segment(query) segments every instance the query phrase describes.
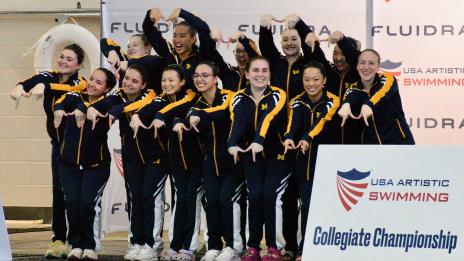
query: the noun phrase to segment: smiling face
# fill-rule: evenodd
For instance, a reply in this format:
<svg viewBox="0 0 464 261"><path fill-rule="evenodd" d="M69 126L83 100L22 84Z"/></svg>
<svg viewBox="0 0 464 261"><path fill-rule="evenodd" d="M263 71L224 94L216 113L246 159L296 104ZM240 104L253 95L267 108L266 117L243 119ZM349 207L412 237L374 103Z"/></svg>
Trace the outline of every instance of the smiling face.
<svg viewBox="0 0 464 261"><path fill-rule="evenodd" d="M237 63L240 68L245 68L248 61L249 61L249 57L245 50L244 46L241 43L237 42L236 47L234 51L235 57Z"/></svg>
<svg viewBox="0 0 464 261"><path fill-rule="evenodd" d="M177 93L182 87L185 83L185 80L181 80L179 75L177 71L173 70L165 70L162 75L161 85L162 89L165 94L170 95Z"/></svg>
<svg viewBox="0 0 464 261"><path fill-rule="evenodd" d="M245 73L246 77L250 82L250 86L258 89L265 88L267 87L270 81L271 74L269 64L266 60L262 59L258 59L252 61L248 69Z"/></svg>
<svg viewBox="0 0 464 261"><path fill-rule="evenodd" d="M172 39L172 42L176 51L176 53L182 56L187 55L192 51L192 47L193 45L196 41L196 36L191 34L189 31L189 27L185 25L177 25L175 28Z"/></svg>
<svg viewBox="0 0 464 261"><path fill-rule="evenodd" d="M138 96L145 87L147 83L143 81L142 76L139 71L135 70L136 69L129 68L126 72L123 80L122 85L124 92L129 96Z"/></svg>
<svg viewBox="0 0 464 261"><path fill-rule="evenodd" d="M375 53L371 51L367 50L368 51L363 51L360 55L358 59L357 70L360 76L362 81L369 82L371 82L380 68L380 57Z"/></svg>
<svg viewBox="0 0 464 261"><path fill-rule="evenodd" d="M106 75L103 71L96 69L92 74L87 84L87 91L89 96L93 98L97 98L103 95L107 92L109 91L109 87L107 85L107 79Z"/></svg>
<svg viewBox="0 0 464 261"><path fill-rule="evenodd" d="M304 89L312 101L316 101L319 100L322 95L323 88L326 81L326 79L318 68L313 67L309 67L304 70L303 77L303 85Z"/></svg>
<svg viewBox="0 0 464 261"><path fill-rule="evenodd" d="M285 29L282 34L282 38L281 42L283 51L286 56L296 56L300 54L301 45L301 41L300 37L298 33L295 29Z"/></svg>
<svg viewBox="0 0 464 261"><path fill-rule="evenodd" d="M140 36L131 36L129 40L127 48L127 53L129 57L130 58L134 58L144 56L149 54L150 52L151 46L146 46Z"/></svg>
<svg viewBox="0 0 464 261"><path fill-rule="evenodd" d="M218 78L216 75L215 76L211 67L205 64L200 64L196 67L194 76L193 77L194 82L195 86L200 93L203 93L211 90L215 88L217 84Z"/></svg>
<svg viewBox="0 0 464 261"><path fill-rule="evenodd" d="M348 64L344 55L340 48L339 49L338 45L335 45L333 52L333 62L336 68L340 73L344 73L348 71L350 69L350 65Z"/></svg>
<svg viewBox="0 0 464 261"><path fill-rule="evenodd" d="M73 74L79 70L80 66L78 62L78 58L76 53L73 51L68 49L64 49L60 54L58 59L57 62L58 67L57 69L60 74L70 75Z"/></svg>

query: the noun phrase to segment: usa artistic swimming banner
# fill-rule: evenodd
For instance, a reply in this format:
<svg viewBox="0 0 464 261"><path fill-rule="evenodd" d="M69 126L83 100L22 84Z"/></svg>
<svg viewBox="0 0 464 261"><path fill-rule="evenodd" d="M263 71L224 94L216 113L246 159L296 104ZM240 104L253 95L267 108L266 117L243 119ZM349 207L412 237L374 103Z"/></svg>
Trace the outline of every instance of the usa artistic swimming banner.
<svg viewBox="0 0 464 261"><path fill-rule="evenodd" d="M332 31L338 30L358 39L364 43L366 38L366 8L365 1L345 1L339 0L326 2L320 1L294 0L285 2L278 0L261 0L249 1L241 0L233 1L211 0L184 0L162 1L138 0L107 0L102 2L102 37L109 37L121 44L124 50L130 36L137 33L142 33L142 23L147 11L155 6L159 8L167 18L175 7L181 7L195 14L205 20L212 27L220 28L225 38L237 31L241 31L250 38L258 42L260 16L265 13L269 13L280 19L291 13L296 13L322 38L326 38ZM119 135L117 133L117 128L112 127L109 144L113 157L111 175L103 197L103 228L104 232L127 230L128 225L126 207L126 199L122 173L118 169L117 164L120 160L117 153L120 149ZM157 27L166 39L170 41L173 29L173 25L161 20ZM225 44L220 44L219 49L225 60L235 66L235 62L232 51L233 45L228 49ZM280 50L280 35L284 28L283 24L275 23L272 28L276 45ZM324 45L323 47L329 60L332 58L332 47L328 48ZM164 208L169 212L170 206L169 200ZM169 186L167 186L166 199L169 199ZM166 220L165 225L169 222Z"/></svg>
<svg viewBox="0 0 464 261"><path fill-rule="evenodd" d="M354 260L374 260L378 261L405 260L425 260L429 261L464 260L464 227L462 223L464 216L463 206L464 202L464 181L462 156L464 152L464 146L435 146L417 145L415 146L321 146L319 150L303 253L303 260Z"/></svg>
<svg viewBox="0 0 464 261"><path fill-rule="evenodd" d="M384 70L392 72L397 76L407 120L418 144L464 144L464 108L461 101L464 96L464 26L462 15L458 10L464 10L464 1L457 0L429 1L411 0L407 1L395 0L374 1L373 14L374 20L370 33L373 38L374 48L380 52L383 61L382 66Z"/></svg>

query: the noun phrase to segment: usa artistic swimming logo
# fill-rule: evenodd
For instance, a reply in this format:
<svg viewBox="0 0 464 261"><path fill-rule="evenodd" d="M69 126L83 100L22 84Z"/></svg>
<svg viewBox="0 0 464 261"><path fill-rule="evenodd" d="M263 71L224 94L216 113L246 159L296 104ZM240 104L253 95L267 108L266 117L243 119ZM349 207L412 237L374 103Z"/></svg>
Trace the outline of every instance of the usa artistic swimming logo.
<svg viewBox="0 0 464 261"><path fill-rule="evenodd" d="M401 68L402 62L393 62L388 59L380 63L381 71L390 73L397 77L401 76Z"/></svg>
<svg viewBox="0 0 464 261"><path fill-rule="evenodd" d="M368 187L368 182L363 180L367 178L370 174L370 172L361 172L355 169L345 172L337 171L337 188L340 201L346 210L346 211L350 211L354 205L358 204L358 199L362 197L366 188Z"/></svg>

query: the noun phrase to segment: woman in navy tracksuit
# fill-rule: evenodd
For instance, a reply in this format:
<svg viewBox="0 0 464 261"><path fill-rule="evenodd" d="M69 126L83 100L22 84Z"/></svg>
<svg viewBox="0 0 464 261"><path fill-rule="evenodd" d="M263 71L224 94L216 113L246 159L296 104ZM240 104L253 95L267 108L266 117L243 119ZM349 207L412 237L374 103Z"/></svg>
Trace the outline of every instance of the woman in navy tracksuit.
<svg viewBox="0 0 464 261"><path fill-rule="evenodd" d="M363 120L365 124L362 136L362 144L407 144L411 145L415 143L413 136L406 121L402 106L401 99L397 82L394 76L388 73L378 73L380 66L380 56L377 51L370 49L366 49L359 54L357 69L360 79L358 82L352 84L346 94L342 107L340 108L339 115L342 117L343 121L349 117ZM356 117L351 113L352 106L357 106L361 107L360 115Z"/></svg>
<svg viewBox="0 0 464 261"><path fill-rule="evenodd" d="M205 192L205 204L208 232L207 251L201 260L206 261L218 260L219 261L240 259L239 255L243 248L243 240L241 236L241 208L240 203L245 181L240 167L234 163L233 157L227 151L227 139L230 129L231 120L230 119L229 104L233 94L231 91L217 88L219 70L215 63L208 61L198 63L194 76L194 83L199 93L191 104L186 125L198 131L198 135L205 151L205 157L203 161L203 172Z"/></svg>
<svg viewBox="0 0 464 261"><path fill-rule="evenodd" d="M230 106L232 125L228 141L228 150L237 162L239 156L245 174L248 196L248 202L249 238L247 244L247 253L241 260L250 261L260 260L259 247L263 234L263 224L265 225L266 233L267 254L263 256L263 260L277 260L281 259L279 249L283 247L279 242L278 238L282 236L282 195L286 190L291 172L290 162L284 154L284 150L282 137L286 123L286 112L285 108L286 96L285 92L279 88L268 85L271 75L268 60L260 55L250 59L246 75L250 83L249 87L234 94Z"/></svg>
<svg viewBox="0 0 464 261"><path fill-rule="evenodd" d="M67 260L78 260L82 259L93 260L99 260L95 251L96 245L94 231L99 231L99 219L96 215L101 206L101 197L110 173L110 157L107 145L107 132L109 128L108 122L104 121L98 122L92 131L92 123L84 118L88 106L103 97L116 83L115 77L108 69L100 68L94 71L87 84L87 92L70 92L62 96L55 104L54 113L55 127L62 125L64 132L60 150L61 155L59 169L61 183L65 197L68 223L69 224L68 241L72 248ZM68 115L62 124L62 122L64 115Z"/></svg>
<svg viewBox="0 0 464 261"><path fill-rule="evenodd" d="M145 67L148 73L147 89L153 89L157 93L161 93L161 72L164 67L164 63L162 58L156 55L150 55L152 47L147 37L143 34L135 34L129 37L127 52L122 51L120 45L116 42L109 38L103 38L100 43L100 47L104 56L108 59L109 62L119 74L120 80L120 86L121 84L127 67L133 64L139 64Z"/></svg>
<svg viewBox="0 0 464 261"><path fill-rule="evenodd" d="M290 110L287 130L284 144L287 150L300 148L296 156L295 174L301 206L301 226L302 238L299 243L298 258L301 258L301 254L304 242L304 238L311 194L318 147L319 144L331 144L336 143L336 126L331 121L336 112L339 107L340 101L337 96L325 90L326 74L324 67L321 63L316 62L312 62L305 66L303 73L303 86L305 91L295 97L290 104Z"/></svg>
<svg viewBox="0 0 464 261"><path fill-rule="evenodd" d="M54 71L44 71L18 84L10 93L10 97L18 102L21 96L30 97L30 93L35 98L44 96L43 106L46 116L46 126L48 134L51 140L52 148L51 160L52 168L52 190L53 194L52 211L52 239L53 243L46 252L45 256L51 258L62 258L66 257L68 251L64 244L66 241L67 228L65 214L65 204L62 189L61 189L59 172L58 168L60 155L59 150L62 137L62 128L54 128L53 119L53 108L55 101L59 99L65 93L71 91L81 91L85 89L86 82L83 78L78 76L78 71L84 59L84 52L80 46L76 44L72 44L65 47L61 52L57 61L57 69Z"/></svg>
<svg viewBox="0 0 464 261"><path fill-rule="evenodd" d="M124 174L129 192L132 207L130 211L131 218L132 246L130 246L124 258L131 260L150 260L158 256L153 247L155 239L160 240L160 230L156 225L164 216L155 216L155 208L163 205L162 196L167 173L167 163L164 153L164 145L153 138L153 131L147 130L140 130L135 136L130 124L132 113L150 102L156 97L153 90L145 91L147 80L147 73L143 66L135 64L127 69L122 85L122 89L115 93L109 95L102 100L92 105L87 114L95 123L97 116L101 117L108 112L110 120L119 119Z"/></svg>

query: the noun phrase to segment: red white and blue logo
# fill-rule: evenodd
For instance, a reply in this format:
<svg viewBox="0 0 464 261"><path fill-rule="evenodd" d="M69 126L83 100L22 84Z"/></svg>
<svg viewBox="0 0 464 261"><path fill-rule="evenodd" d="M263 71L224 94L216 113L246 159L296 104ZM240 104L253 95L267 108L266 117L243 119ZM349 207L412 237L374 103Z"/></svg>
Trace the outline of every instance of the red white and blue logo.
<svg viewBox="0 0 464 261"><path fill-rule="evenodd" d="M122 160L121 149L113 149L113 156L116 167L119 173L122 177L124 177L124 173Z"/></svg>
<svg viewBox="0 0 464 261"><path fill-rule="evenodd" d="M342 204L346 211L350 211L353 206L357 204L359 199L363 196L365 190L368 186L368 182L364 180L370 175L370 171L366 172L361 172L355 169L345 172L337 171L337 188L339 197Z"/></svg>

